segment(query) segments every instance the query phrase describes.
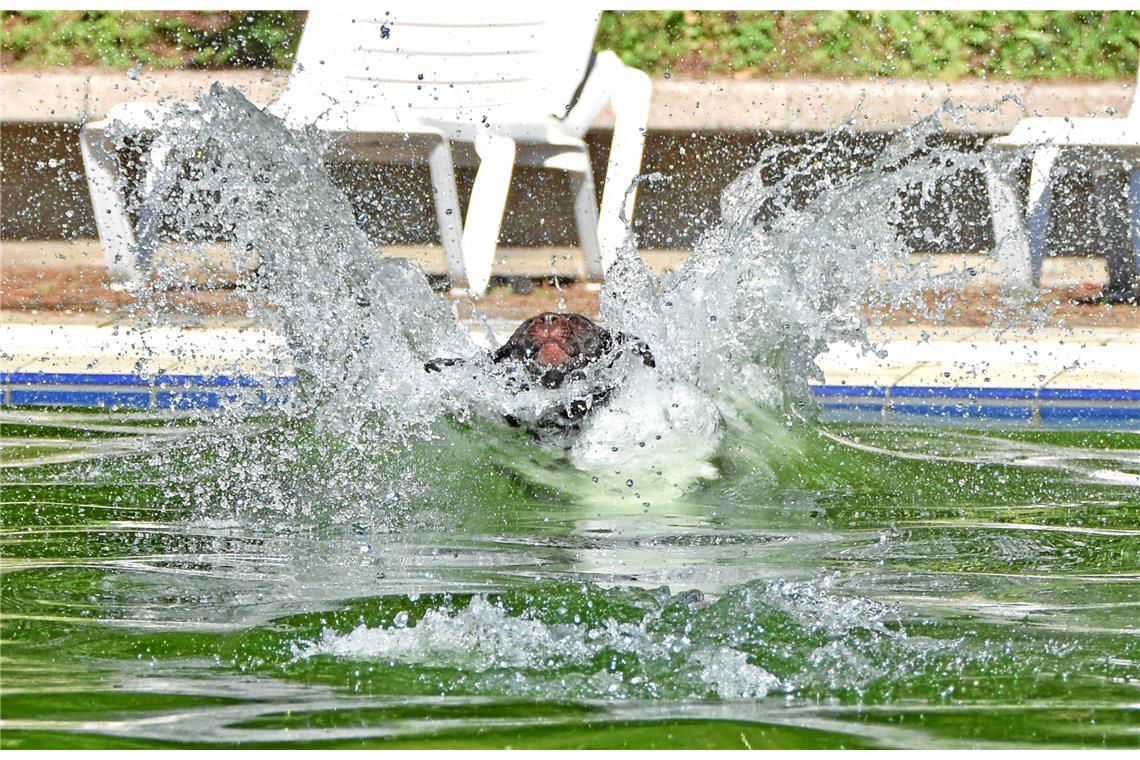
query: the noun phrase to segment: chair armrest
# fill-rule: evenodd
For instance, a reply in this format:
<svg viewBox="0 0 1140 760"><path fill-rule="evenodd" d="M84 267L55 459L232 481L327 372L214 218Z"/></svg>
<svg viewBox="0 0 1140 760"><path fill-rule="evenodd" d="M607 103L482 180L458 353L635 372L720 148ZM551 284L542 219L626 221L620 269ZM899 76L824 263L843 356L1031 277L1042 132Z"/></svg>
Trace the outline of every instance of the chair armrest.
<svg viewBox="0 0 1140 760"><path fill-rule="evenodd" d="M100 120L86 123L82 129L95 130L104 130L114 123L140 130L154 128L167 116L173 111L174 106L169 104L150 102L131 102L121 104L113 108Z"/></svg>
<svg viewBox="0 0 1140 760"><path fill-rule="evenodd" d="M651 80L643 71L625 65L612 50L598 53L577 101L574 107L562 121L568 131L578 137L584 136L608 102L614 109L616 120L640 122L643 128L647 118L652 89Z"/></svg>

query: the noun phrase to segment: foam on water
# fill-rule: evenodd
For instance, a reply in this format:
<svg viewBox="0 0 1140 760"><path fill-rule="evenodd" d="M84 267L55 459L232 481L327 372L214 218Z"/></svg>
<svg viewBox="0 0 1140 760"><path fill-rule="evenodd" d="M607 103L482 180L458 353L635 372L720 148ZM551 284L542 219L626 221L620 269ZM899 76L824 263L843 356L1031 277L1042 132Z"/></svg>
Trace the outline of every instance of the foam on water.
<svg viewBox="0 0 1140 760"><path fill-rule="evenodd" d="M948 703L993 691L1014 702L1053 687L1064 688L1063 663L1078 653L1075 642L1050 637L1047 631L1005 630L997 640L915 620L904 624L898 611L872 599L845 593L836 587L837 576L827 575L808 581L749 582L711 600L694 591L671 593L666 589L603 588L590 583L538 583L525 590L442 597L412 613L396 599L397 611L386 624L324 625L318 634L290 640L275 668L349 676L345 684L360 693L387 693L390 672L442 694L597 700L755 700L774 695L804 703L867 704L912 700L927 704ZM1095 646L1081 655L1097 658Z"/></svg>
<svg viewBox="0 0 1140 760"><path fill-rule="evenodd" d="M665 589L643 592L615 592L612 596L630 595L639 605L632 615L627 607L610 616L590 599L608 593L591 585L558 592L570 603L565 607L516 609L511 599L478 595L441 604L412 619L407 612L398 613L390 625L372 627L362 624L345 633L326 626L317 639L294 642L291 650L295 662L323 656L348 661L380 662L461 672L464 686L479 691L594 699L679 698L759 699L774 691L793 693L834 681L833 689L855 689L884 673L867 658L887 640L905 645L906 635L889 621L892 613L884 606L863 598L847 598L828 590L829 580L810 583L751 584L712 602L693 591L672 595ZM583 612L570 612L570 604L587 600Z"/></svg>
<svg viewBox="0 0 1140 760"><path fill-rule="evenodd" d="M702 478L714 478L717 472L710 462L719 444L721 431L720 417L713 402L694 386L683 381L670 381L656 372L638 370L610 401L587 420L571 445L570 460L581 470L604 473L618 466L623 472L652 473L656 469L668 464L672 484L687 484Z"/></svg>

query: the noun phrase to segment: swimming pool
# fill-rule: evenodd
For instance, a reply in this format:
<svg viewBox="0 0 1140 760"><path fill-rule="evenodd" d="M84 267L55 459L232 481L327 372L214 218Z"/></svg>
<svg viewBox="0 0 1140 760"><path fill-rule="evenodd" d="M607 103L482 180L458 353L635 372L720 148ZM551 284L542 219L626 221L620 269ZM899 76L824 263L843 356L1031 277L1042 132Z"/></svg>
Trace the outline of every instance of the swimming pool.
<svg viewBox="0 0 1140 760"><path fill-rule="evenodd" d="M240 432L46 413L18 422L10 411L5 418L3 743L8 747L259 746L526 747L1135 746L1140 447L1136 433L937 431L866 426L792 429L778 461L739 443L715 461L721 476L678 499L644 502L607 489L535 451L523 435L474 427L442 425L434 442L376 456L347 448L328 459L329 442L305 425L253 423Z"/></svg>

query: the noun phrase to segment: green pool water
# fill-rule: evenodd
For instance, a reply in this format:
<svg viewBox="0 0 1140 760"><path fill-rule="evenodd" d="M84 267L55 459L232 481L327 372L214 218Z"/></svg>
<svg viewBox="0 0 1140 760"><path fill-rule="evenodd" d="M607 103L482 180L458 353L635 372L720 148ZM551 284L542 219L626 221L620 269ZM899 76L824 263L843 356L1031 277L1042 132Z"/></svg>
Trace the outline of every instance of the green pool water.
<svg viewBox="0 0 1140 760"><path fill-rule="evenodd" d="M289 746L432 747L1136 747L1140 742L1140 434L821 426L758 419L728 435L713 463L717 474L683 490L579 472L515 431L491 425L445 425L404 445L377 434L347 441L311 423L281 419L169 421L81 414L4 412L1 742L4 748Z"/></svg>

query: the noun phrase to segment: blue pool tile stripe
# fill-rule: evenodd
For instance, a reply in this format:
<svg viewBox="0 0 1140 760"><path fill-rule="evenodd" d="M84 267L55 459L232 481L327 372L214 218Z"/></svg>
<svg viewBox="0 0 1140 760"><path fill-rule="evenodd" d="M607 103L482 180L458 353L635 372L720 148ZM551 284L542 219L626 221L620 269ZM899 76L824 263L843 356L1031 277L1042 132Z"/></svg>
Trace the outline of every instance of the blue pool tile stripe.
<svg viewBox="0 0 1140 760"><path fill-rule="evenodd" d="M10 406L61 406L107 408L144 409L150 408L151 395L147 392L111 391L85 391L38 389L30 390L13 388L6 395Z"/></svg>
<svg viewBox="0 0 1140 760"><path fill-rule="evenodd" d="M1114 427L1140 425L1140 389L1082 388L1056 389L969 387L851 385L820 385L811 386L826 418L914 421L989 420L1049 426L1101 424ZM42 373L0 372L4 406L88 407L139 410L172 410L217 409L230 405L278 406L289 401L298 382L294 376L277 376L260 379L237 375L161 374L151 377L128 373Z"/></svg>
<svg viewBox="0 0 1140 760"><path fill-rule="evenodd" d="M1069 420L1076 421L1085 420L1135 422L1140 423L1140 407L1099 406L1095 407L1060 406L1044 406L1039 409L1040 418L1044 421L1062 421Z"/></svg>
<svg viewBox="0 0 1140 760"><path fill-rule="evenodd" d="M265 384L259 379L241 376L232 377L223 375L180 375L160 374L153 377L146 377L134 374L62 373L40 373L0 372L0 383L7 385L23 384L38 385L150 386L155 385L165 386L170 385L189 387L214 386L219 387L261 387ZM290 387L296 385L296 378L291 376L275 376L267 380L276 387Z"/></svg>
<svg viewBox="0 0 1140 760"><path fill-rule="evenodd" d="M1058 399L1065 400L1082 400L1129 401L1140 402L1140 390L1110 389L1091 389L1087 388L1069 389L1054 389L1044 388L1039 390L1039 398L1046 400Z"/></svg>
<svg viewBox="0 0 1140 760"><path fill-rule="evenodd" d="M844 386L816 385L811 387L814 395L819 398L828 397L867 397L876 398L885 397L888 392L888 388L884 386Z"/></svg>
<svg viewBox="0 0 1140 760"><path fill-rule="evenodd" d="M837 398L848 399L947 399L972 401L981 399L1043 401L1059 400L1070 401L1123 401L1140 402L1140 390L1122 389L1098 389L1094 387L1063 387L1059 389L1024 387L953 387L934 385L896 385L892 387L877 385L812 385L812 393L820 400Z"/></svg>
<svg viewBox="0 0 1140 760"><path fill-rule="evenodd" d="M1104 401L1125 402L1140 402L1140 390L1124 389L1077 388L1058 389L954 387L930 386L896 386L889 388L866 386L816 385L811 388L816 398L829 398L834 397L851 398L881 397L886 399L895 398L917 398L962 399L966 400L983 399L1006 400L1012 399L1029 400Z"/></svg>
<svg viewBox="0 0 1140 760"><path fill-rule="evenodd" d="M895 386L887 389L871 386L816 385L812 389L827 419L878 421L923 422L987 420L1056 427L1096 425L1115 428L1140 426L1140 390L1126 389L1084 388L1053 389L916 386Z"/></svg>
<svg viewBox="0 0 1140 760"><path fill-rule="evenodd" d="M1033 399L1037 397L1037 390L1030 388L997 388L918 386L896 386L890 389L889 395L898 398L907 398L926 397L942 399L965 399L969 400L980 399Z"/></svg>
<svg viewBox="0 0 1140 760"><path fill-rule="evenodd" d="M297 382L294 376L275 376L262 379L244 376L171 374L158 374L152 378L130 373L48 373L0 372L4 406L77 407L134 410L171 410L218 409L231 404L265 406L276 406L288 402Z"/></svg>
<svg viewBox="0 0 1140 760"><path fill-rule="evenodd" d="M890 414L922 416L1003 419L1033 419L1034 411L1033 406L985 405L959 404L892 404L889 409Z"/></svg>
<svg viewBox="0 0 1140 760"><path fill-rule="evenodd" d="M240 396L232 394L220 394L215 392L203 391L168 392L155 392L151 408L181 410L206 409L217 409L222 407L224 402L232 403L240 400Z"/></svg>

